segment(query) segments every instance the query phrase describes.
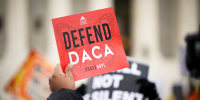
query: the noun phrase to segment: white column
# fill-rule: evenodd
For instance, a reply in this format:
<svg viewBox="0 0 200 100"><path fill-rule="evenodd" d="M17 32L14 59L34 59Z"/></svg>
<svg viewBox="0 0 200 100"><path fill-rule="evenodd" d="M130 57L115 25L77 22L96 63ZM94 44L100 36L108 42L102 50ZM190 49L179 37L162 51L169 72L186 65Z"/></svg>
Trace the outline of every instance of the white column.
<svg viewBox="0 0 200 100"><path fill-rule="evenodd" d="M6 100L6 94L4 93L4 89L6 84L10 79L22 65L27 56L28 52L27 29L27 4L26 0L7 0L7 4L6 9L7 9L6 20L6 33L7 31L6 46L5 54L3 57L0 61L0 80L1 78L0 87L0 91L2 98L0 98Z"/></svg>
<svg viewBox="0 0 200 100"><path fill-rule="evenodd" d="M159 36L159 25L158 27L159 21L159 16L158 12L159 8L159 0L136 0L132 2L132 15L131 13L132 21L131 29L132 35L131 33L132 45L132 53L132 57L141 62L145 63L149 65L149 79L154 81L153 82L159 83L157 85L157 87L158 91L161 97L165 97L167 95L162 95L166 93L166 91L171 92L169 87L164 88L169 85L163 83L167 81L167 79L165 79L167 74L162 71L163 70L165 70L167 65L164 66L165 63L163 63L164 61L160 53L159 48L159 42L158 44ZM169 88L168 90L166 89ZM162 91L159 90L164 90Z"/></svg>
<svg viewBox="0 0 200 100"><path fill-rule="evenodd" d="M55 37L53 29L53 26L51 20L53 18L61 17L69 15L73 14L72 13L72 1L74 0L49 0L48 3L48 16L47 25L48 23L47 31L49 35L48 40L47 53L45 54L45 58L53 65L55 66L57 63L60 63L59 57L58 53L57 48Z"/></svg>
<svg viewBox="0 0 200 100"><path fill-rule="evenodd" d="M153 52L156 52L157 50L157 46L155 43L159 40L157 39L158 31L158 9L157 0L135 0L135 2L132 2L132 23L131 28L132 34L132 40L134 44L133 43L132 50L135 52L131 52L133 56L139 59L144 59L148 62L151 58L153 54Z"/></svg>
<svg viewBox="0 0 200 100"><path fill-rule="evenodd" d="M179 20L178 27L179 38L180 36L179 41L182 44L180 45L184 45L185 43L185 36L188 36L186 35L190 33L194 33L198 32L198 26L200 23L198 22L200 22L198 18L198 0L179 0L179 16L178 20L179 18L178 22Z"/></svg>
<svg viewBox="0 0 200 100"><path fill-rule="evenodd" d="M113 7L113 0L88 0L89 6L88 4L88 9L89 11L94 10L103 9L104 8Z"/></svg>

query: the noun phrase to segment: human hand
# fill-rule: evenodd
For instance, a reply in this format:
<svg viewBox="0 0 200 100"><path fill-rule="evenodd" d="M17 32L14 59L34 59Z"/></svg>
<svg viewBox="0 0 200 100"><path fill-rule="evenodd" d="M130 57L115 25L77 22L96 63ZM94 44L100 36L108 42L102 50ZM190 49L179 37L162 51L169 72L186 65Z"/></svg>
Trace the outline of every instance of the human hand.
<svg viewBox="0 0 200 100"><path fill-rule="evenodd" d="M65 72L64 74L61 68L60 64L58 64L55 68L53 74L49 79L49 83L50 89L52 92L59 89L63 88L68 89L75 90L75 84L72 73L72 69L73 65L69 64L68 65L65 70Z"/></svg>

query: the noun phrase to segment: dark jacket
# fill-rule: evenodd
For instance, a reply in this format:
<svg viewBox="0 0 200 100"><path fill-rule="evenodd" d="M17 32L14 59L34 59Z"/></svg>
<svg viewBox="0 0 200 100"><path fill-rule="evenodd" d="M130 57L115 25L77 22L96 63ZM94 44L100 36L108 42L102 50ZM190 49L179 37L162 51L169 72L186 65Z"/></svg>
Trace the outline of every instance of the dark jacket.
<svg viewBox="0 0 200 100"><path fill-rule="evenodd" d="M57 90L50 94L50 96L46 99L49 100L83 100L82 96L76 91L71 90L67 89L66 89L62 88L64 89Z"/></svg>

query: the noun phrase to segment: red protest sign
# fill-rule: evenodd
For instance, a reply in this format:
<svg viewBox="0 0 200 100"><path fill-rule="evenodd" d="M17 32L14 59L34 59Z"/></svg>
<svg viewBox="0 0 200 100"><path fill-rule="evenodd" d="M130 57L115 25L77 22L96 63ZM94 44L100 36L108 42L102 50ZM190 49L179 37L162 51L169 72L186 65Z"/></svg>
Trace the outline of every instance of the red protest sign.
<svg viewBox="0 0 200 100"><path fill-rule="evenodd" d="M120 69L125 68L129 66L122 44L120 34L117 23L113 8L107 8L105 9L104 9L88 12L73 15L52 19L52 20L55 36L61 64L62 69L65 70L66 65L70 63L74 64L73 69L73 75L75 80L78 80L98 75L106 73Z"/></svg>

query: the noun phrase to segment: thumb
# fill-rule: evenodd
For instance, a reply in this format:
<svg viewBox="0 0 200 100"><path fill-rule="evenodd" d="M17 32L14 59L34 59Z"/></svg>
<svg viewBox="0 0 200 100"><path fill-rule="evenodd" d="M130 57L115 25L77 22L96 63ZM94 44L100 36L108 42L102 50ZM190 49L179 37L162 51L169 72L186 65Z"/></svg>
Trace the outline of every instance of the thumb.
<svg viewBox="0 0 200 100"><path fill-rule="evenodd" d="M62 72L62 70L60 64L57 64L55 68L54 69L54 73L58 72Z"/></svg>
<svg viewBox="0 0 200 100"><path fill-rule="evenodd" d="M68 76L73 79L72 70L73 72L73 65L72 64L68 64L65 70L65 75Z"/></svg>

